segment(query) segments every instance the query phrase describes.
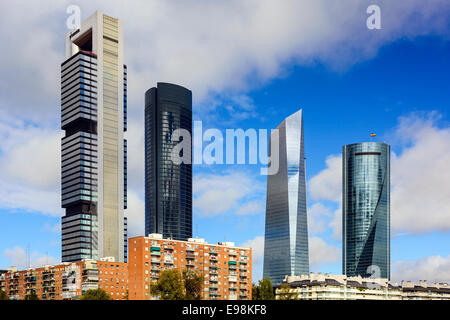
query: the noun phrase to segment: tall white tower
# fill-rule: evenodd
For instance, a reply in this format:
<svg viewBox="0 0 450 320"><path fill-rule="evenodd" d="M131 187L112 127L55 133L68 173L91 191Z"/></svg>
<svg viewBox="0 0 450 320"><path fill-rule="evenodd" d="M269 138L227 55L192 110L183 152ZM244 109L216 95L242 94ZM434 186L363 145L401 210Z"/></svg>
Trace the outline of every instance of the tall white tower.
<svg viewBox="0 0 450 320"><path fill-rule="evenodd" d="M62 143L62 207L66 209L65 215L62 219L62 261L78 261L84 259L98 259L104 257L114 257L116 261L126 261L127 249L126 241L127 225L123 212L126 207L126 141L123 136L126 129L126 103L127 98L126 67L123 63L123 29L122 22L97 11L83 22L79 29L73 31L66 36L66 59L61 66L61 126L65 133Z"/></svg>

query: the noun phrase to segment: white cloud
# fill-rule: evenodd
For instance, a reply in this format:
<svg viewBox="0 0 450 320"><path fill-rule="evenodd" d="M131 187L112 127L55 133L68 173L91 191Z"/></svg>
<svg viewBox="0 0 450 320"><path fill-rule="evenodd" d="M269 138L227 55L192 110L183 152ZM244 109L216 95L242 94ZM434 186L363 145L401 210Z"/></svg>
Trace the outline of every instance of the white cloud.
<svg viewBox="0 0 450 320"><path fill-rule="evenodd" d="M395 232L407 232L418 233L434 231L450 231L450 172L449 168L450 160L450 127L440 128L436 125L437 120L434 115L428 115L423 116L415 115L400 119L400 123L396 133L397 137L403 138L408 145L399 155L393 154L391 170L392 180L391 213L392 227Z"/></svg>
<svg viewBox="0 0 450 320"><path fill-rule="evenodd" d="M239 172L219 175L209 174L200 174L195 177L193 182L194 202L194 208L199 216L212 216L225 213L248 214L257 213L262 211L262 205L253 199L264 191L264 185L251 176L245 173Z"/></svg>
<svg viewBox="0 0 450 320"><path fill-rule="evenodd" d="M337 202L341 202L342 192L342 155L329 155L326 160L326 168L313 177L309 182L308 186L309 194L312 200L327 200Z"/></svg>
<svg viewBox="0 0 450 320"><path fill-rule="evenodd" d="M309 207L307 211L308 215L308 234L311 235L322 233L327 230L327 220L332 214L329 208L318 202Z"/></svg>
<svg viewBox="0 0 450 320"><path fill-rule="evenodd" d="M130 112L142 108L144 92L157 81L175 82L193 89L195 99L202 100L217 93L242 93L284 74L288 64L309 65L321 62L338 70L344 70L358 61L373 57L381 46L400 38L431 34L448 36L449 32L447 25L450 4L444 0L379 1L382 11L382 30L371 31L366 28L366 8L370 3L363 1L357 2L348 0L336 2L287 0L282 2L258 0L240 1L214 1L202 0L186 2L174 1L121 1L105 3L99 0L84 2L81 7L83 20L97 9L124 20L125 36L125 60L129 68L129 86ZM68 17L65 9L72 2L44 0L38 2L1 2L0 11L5 13L0 23L0 30L13 30L21 37L11 37L9 32L1 32L0 41L8 50L3 52L0 68L4 77L0 80L5 104L16 106L10 111L21 114L24 109L29 117L53 114L58 98L59 64L64 58L64 36L67 31L65 21Z"/></svg>
<svg viewBox="0 0 450 320"><path fill-rule="evenodd" d="M264 236L258 236L240 245L242 247L252 248L252 282L258 282L258 280L262 279L263 271L264 246Z"/></svg>
<svg viewBox="0 0 450 320"><path fill-rule="evenodd" d="M21 209L29 211L36 211L53 215L61 215L59 190L60 182L60 132L48 127L41 127L18 120L6 117L0 121L0 200L0 208L13 209Z"/></svg>
<svg viewBox="0 0 450 320"><path fill-rule="evenodd" d="M144 199L139 196L135 191L129 190L127 196L128 203L128 207L125 211L125 216L127 217L128 227L128 238L141 235L145 235L145 203Z"/></svg>
<svg viewBox="0 0 450 320"><path fill-rule="evenodd" d="M327 244L322 238L316 237L309 237L309 250L310 270L316 269L339 261L341 256L340 249L334 246Z"/></svg>
<svg viewBox="0 0 450 320"><path fill-rule="evenodd" d="M265 208L261 202L262 201L253 201L246 203L241 206L237 209L236 214L241 215L246 215L259 214L264 213Z"/></svg>
<svg viewBox="0 0 450 320"><path fill-rule="evenodd" d="M426 257L415 260L393 262L392 267L392 280L399 282L403 280L408 281L415 281L426 280L430 282L443 282L450 283L450 255L446 257L436 255L434 256Z"/></svg>
<svg viewBox="0 0 450 320"><path fill-rule="evenodd" d="M10 261L11 266L17 267L21 269L28 267L27 254L25 249L21 247L15 247L12 249L7 249L4 251L4 255L7 260ZM30 263L30 267L40 267L44 265L53 265L59 263L57 259L51 256L43 255L36 251L34 251L29 255Z"/></svg>

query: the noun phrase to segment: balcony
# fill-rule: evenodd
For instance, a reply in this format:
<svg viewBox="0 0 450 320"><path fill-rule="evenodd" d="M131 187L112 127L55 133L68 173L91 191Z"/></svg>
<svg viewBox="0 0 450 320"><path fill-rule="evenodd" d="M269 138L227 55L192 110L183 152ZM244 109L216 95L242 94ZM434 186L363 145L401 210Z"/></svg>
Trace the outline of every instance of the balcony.
<svg viewBox="0 0 450 320"><path fill-rule="evenodd" d="M151 256L160 256L161 254L161 252L159 251L151 251Z"/></svg>
<svg viewBox="0 0 450 320"><path fill-rule="evenodd" d="M236 266L237 264L237 262L235 261L230 260L229 262L228 260L228 265L231 266Z"/></svg>
<svg viewBox="0 0 450 320"><path fill-rule="evenodd" d="M217 261L218 260L216 256L210 256L210 260L213 261Z"/></svg>
<svg viewBox="0 0 450 320"><path fill-rule="evenodd" d="M229 282L237 282L237 277L229 277L228 281L229 279Z"/></svg>
<svg viewBox="0 0 450 320"><path fill-rule="evenodd" d="M186 251L194 252L195 251L194 248L189 246L190 247L186 247Z"/></svg>
<svg viewBox="0 0 450 320"><path fill-rule="evenodd" d="M186 255L186 259L193 260L195 259L195 255L187 253L189 254Z"/></svg>

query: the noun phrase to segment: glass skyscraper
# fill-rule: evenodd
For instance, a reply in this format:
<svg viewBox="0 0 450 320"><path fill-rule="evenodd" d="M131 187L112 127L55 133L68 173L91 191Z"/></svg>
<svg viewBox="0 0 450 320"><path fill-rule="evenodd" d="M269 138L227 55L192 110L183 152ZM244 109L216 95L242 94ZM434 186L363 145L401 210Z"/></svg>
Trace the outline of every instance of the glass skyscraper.
<svg viewBox="0 0 450 320"><path fill-rule="evenodd" d="M66 37L66 59L61 66L61 128L66 132L62 140L62 206L65 210L65 214L62 218L62 261L67 262L106 257L114 257L117 262L125 262L127 255L127 223L123 213L127 205L126 192L126 172L127 168L126 143L123 133L126 129L127 75L126 67L123 63L123 29L121 21L97 11L81 24L80 28L69 33Z"/></svg>
<svg viewBox="0 0 450 320"><path fill-rule="evenodd" d="M307 225L306 184L302 109L286 118L278 127L279 137L279 146L273 146L270 142L269 149L279 147L279 171L273 175L268 175L267 182L266 216L265 229L264 262L263 278L269 278L273 284L280 284L286 275L292 276L296 275L309 274L308 232Z"/></svg>
<svg viewBox="0 0 450 320"><path fill-rule="evenodd" d="M171 154L173 147L179 143L172 141L172 134L177 129L185 129L192 135L192 94L190 90L174 84L166 83L157 83L157 87L149 89L145 95L145 233L160 233L165 238L171 238L177 240L186 240L192 237L192 164L181 163L181 164L172 163ZM192 163L192 144L191 146L191 163Z"/></svg>
<svg viewBox="0 0 450 320"><path fill-rule="evenodd" d="M367 142L347 145L343 147L343 273L348 276L360 275L364 277L390 278L390 146L384 143Z"/></svg>

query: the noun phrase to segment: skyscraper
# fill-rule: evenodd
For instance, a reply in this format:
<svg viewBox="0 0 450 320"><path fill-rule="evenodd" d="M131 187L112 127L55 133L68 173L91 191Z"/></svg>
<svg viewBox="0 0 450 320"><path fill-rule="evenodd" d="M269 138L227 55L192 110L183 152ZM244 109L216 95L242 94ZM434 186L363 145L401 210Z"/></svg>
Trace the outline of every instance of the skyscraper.
<svg viewBox="0 0 450 320"><path fill-rule="evenodd" d="M178 142L172 142L172 134L177 129L185 129L192 135L192 95L191 91L180 86L168 83L157 83L157 87L149 89L145 95L145 204L145 234L160 233L165 238L171 238L177 240L186 240L192 237L192 164L173 164L171 157L171 151Z"/></svg>
<svg viewBox="0 0 450 320"><path fill-rule="evenodd" d="M309 273L308 233L307 228L306 185L302 110L299 111L286 118L277 128L279 133L279 146L275 146L270 144L270 150L279 147L279 169L276 175L268 175L267 182L266 217L265 230L264 263L263 277L269 279L275 284L280 284L284 277Z"/></svg>
<svg viewBox="0 0 450 320"><path fill-rule="evenodd" d="M349 276L360 275L364 277L390 278L390 146L384 143L367 142L347 145L343 147L343 273Z"/></svg>
<svg viewBox="0 0 450 320"><path fill-rule="evenodd" d="M123 63L123 27L121 21L97 11L82 23L80 28L69 33L66 37L66 59L61 66L61 128L66 132L62 140L62 206L65 210L65 214L62 218L62 261L67 262L85 259L98 259L104 257L113 257L119 262L126 261L127 226L124 210L126 206L126 141L123 134L126 129L127 77L126 67Z"/></svg>

